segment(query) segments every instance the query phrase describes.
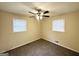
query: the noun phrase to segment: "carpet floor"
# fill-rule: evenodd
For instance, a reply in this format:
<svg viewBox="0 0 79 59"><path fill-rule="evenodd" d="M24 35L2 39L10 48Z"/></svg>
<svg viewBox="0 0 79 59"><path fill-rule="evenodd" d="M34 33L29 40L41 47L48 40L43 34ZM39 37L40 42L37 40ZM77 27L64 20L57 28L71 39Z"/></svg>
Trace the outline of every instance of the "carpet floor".
<svg viewBox="0 0 79 59"><path fill-rule="evenodd" d="M77 53L68 49L65 48L57 45L48 41L47 41L43 39L38 39L40 40L35 41L20 47L14 49L9 51L8 52L10 56L79 56L79 53Z"/></svg>

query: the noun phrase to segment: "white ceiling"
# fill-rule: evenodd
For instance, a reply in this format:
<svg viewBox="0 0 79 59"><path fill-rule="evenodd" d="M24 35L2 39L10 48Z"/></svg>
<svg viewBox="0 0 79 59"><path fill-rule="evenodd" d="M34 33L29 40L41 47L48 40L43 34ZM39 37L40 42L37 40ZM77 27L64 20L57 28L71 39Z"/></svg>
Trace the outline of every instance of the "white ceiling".
<svg viewBox="0 0 79 59"><path fill-rule="evenodd" d="M52 16L61 14L70 12L79 11L79 3L77 2L0 2L0 10L1 10L14 13L27 15L31 15L31 14L27 12L30 11L34 12L35 11L34 8L39 8L45 10L49 10L50 11L49 15L53 15Z"/></svg>

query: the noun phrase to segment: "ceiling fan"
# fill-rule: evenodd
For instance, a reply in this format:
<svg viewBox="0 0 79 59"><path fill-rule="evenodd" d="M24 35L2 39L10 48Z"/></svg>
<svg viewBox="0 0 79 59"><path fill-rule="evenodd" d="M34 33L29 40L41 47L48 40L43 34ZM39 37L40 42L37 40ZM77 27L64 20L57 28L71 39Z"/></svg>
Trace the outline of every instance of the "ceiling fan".
<svg viewBox="0 0 79 59"><path fill-rule="evenodd" d="M49 13L49 11L43 11L45 10L35 8L34 10L38 11L36 13L31 11L28 12L34 15L30 17L36 17L37 20L42 20L43 17L50 17L50 16L45 14Z"/></svg>

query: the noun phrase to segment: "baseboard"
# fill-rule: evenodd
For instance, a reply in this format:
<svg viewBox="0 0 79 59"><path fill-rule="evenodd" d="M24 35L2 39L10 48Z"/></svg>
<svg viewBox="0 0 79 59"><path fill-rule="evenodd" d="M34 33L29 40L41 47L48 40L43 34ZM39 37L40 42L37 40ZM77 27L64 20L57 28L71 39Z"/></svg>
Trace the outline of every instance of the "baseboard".
<svg viewBox="0 0 79 59"><path fill-rule="evenodd" d="M28 42L17 46L5 51L0 52L1 53L7 53L9 51L14 49L25 45L35 41L41 39L39 38L34 40L28 41Z"/></svg>
<svg viewBox="0 0 79 59"><path fill-rule="evenodd" d="M73 51L77 53L79 53L79 51L73 49L62 45L62 44L57 43L52 41L45 38L41 38L37 39L36 39L28 42L28 43L20 45L16 47L6 51L2 52L3 53L7 52L11 50L22 46L28 44L37 40L42 39L43 39L55 44L68 49Z"/></svg>
<svg viewBox="0 0 79 59"><path fill-rule="evenodd" d="M63 45L52 41L45 38L43 38L43 39L55 44L65 48L75 52L78 53L79 53L79 51L73 49Z"/></svg>

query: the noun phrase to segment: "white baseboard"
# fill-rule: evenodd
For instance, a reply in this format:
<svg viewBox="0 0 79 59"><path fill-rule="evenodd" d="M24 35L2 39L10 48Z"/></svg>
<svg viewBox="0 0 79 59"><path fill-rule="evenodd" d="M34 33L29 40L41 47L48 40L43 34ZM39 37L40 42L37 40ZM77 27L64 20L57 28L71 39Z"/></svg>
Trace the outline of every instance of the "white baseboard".
<svg viewBox="0 0 79 59"><path fill-rule="evenodd" d="M40 39L40 38L32 40L31 40L23 44L17 46L5 51L0 52L2 54L3 53L11 50L22 46L30 43Z"/></svg>
<svg viewBox="0 0 79 59"><path fill-rule="evenodd" d="M45 40L49 41L50 42L60 46L66 48L75 52L79 53L79 51L76 50L63 45L52 41L45 38ZM43 39L44 39L44 38L43 37Z"/></svg>

